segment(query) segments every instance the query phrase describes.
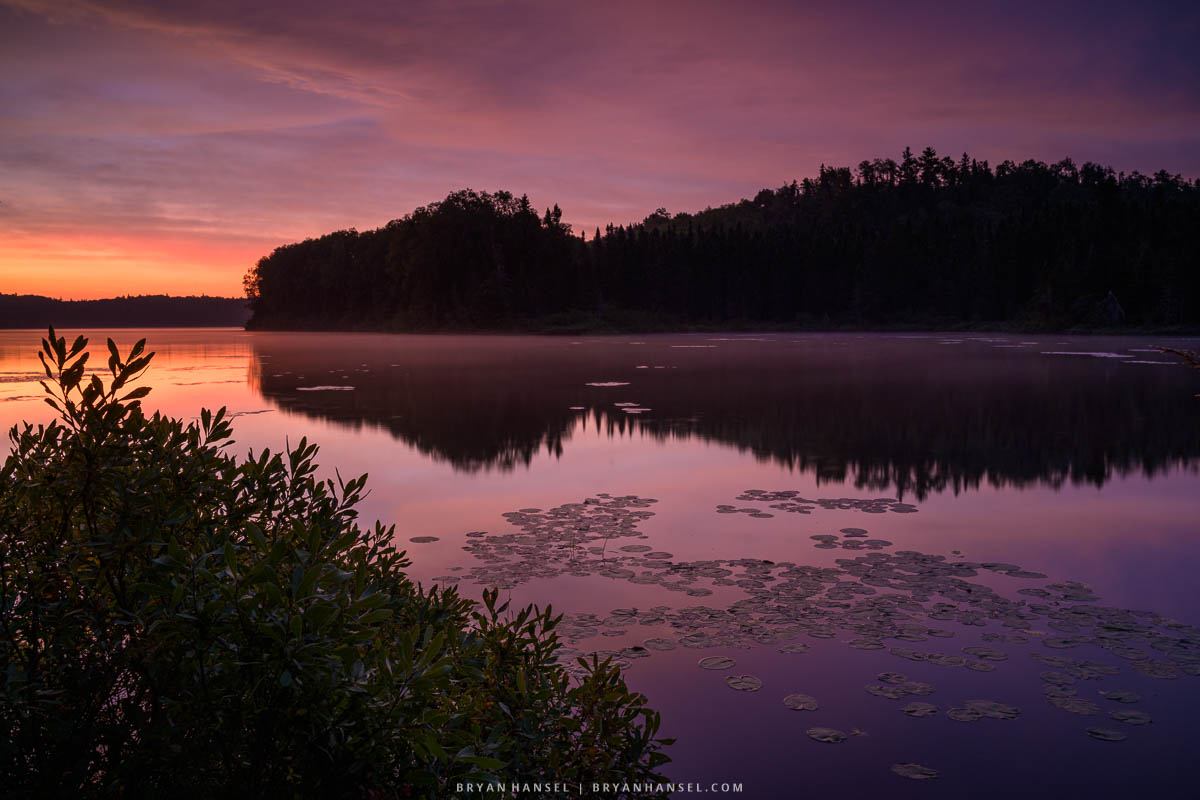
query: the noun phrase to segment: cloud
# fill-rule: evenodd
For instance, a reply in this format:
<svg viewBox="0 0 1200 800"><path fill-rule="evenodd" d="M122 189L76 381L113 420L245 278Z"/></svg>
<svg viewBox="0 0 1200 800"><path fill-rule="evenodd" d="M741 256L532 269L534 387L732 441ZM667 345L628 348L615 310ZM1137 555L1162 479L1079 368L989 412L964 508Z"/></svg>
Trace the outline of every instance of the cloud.
<svg viewBox="0 0 1200 800"><path fill-rule="evenodd" d="M533 2L135 2L0 0L0 235L176 237L214 258L234 258L221 241L283 242L341 227L377 225L463 186L528 192L537 205L561 204L570 221L587 228L637 220L661 204L678 211L722 203L815 171L820 163L844 164L929 144L956 155L965 149L984 158L1095 159L1128 169L1200 173L1200 68L1200 14L1189 4L981 3L947 13L941 4L755 2L613 2L601 4ZM231 294L249 263L209 263L205 273L226 274ZM12 269L46 270L31 250Z"/></svg>

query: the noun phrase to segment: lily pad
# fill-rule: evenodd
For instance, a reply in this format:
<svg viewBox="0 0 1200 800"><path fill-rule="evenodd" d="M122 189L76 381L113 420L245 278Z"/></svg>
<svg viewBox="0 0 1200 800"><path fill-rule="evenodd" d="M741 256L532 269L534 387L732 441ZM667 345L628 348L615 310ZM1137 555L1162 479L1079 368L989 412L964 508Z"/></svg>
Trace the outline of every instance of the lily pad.
<svg viewBox="0 0 1200 800"><path fill-rule="evenodd" d="M993 661L1003 661L1008 659L1007 654L997 649L985 646L971 646L962 648L964 652L982 659Z"/></svg>
<svg viewBox="0 0 1200 800"><path fill-rule="evenodd" d="M763 684L761 680L755 676L749 675L732 675L725 678L726 683L729 687L739 691L756 691L762 688Z"/></svg>
<svg viewBox="0 0 1200 800"><path fill-rule="evenodd" d="M914 780L927 780L937 778L939 774L938 770L914 763L900 763L891 765L891 771L899 776Z"/></svg>
<svg viewBox="0 0 1200 800"><path fill-rule="evenodd" d="M783 700L783 704L788 708L794 710L799 710L814 711L819 708L819 704L817 700L809 695L796 693L786 696Z"/></svg>
<svg viewBox="0 0 1200 800"><path fill-rule="evenodd" d="M1054 697L1052 695L1049 699L1052 704L1061 709L1069 712L1084 715L1092 715L1098 713L1100 709L1098 705L1088 700L1077 697Z"/></svg>
<svg viewBox="0 0 1200 800"><path fill-rule="evenodd" d="M945 715L950 719L959 722L974 722L979 720L983 716L980 712L971 708L959 707L949 708Z"/></svg>
<svg viewBox="0 0 1200 800"><path fill-rule="evenodd" d="M1115 730L1097 727L1087 728L1087 734L1091 737L1100 741L1113 742L1123 741L1127 738L1125 734Z"/></svg>
<svg viewBox="0 0 1200 800"><path fill-rule="evenodd" d="M1040 677L1044 682L1064 686L1073 684L1076 682L1073 677L1065 673L1054 671L1044 671L1040 673Z"/></svg>
<svg viewBox="0 0 1200 800"><path fill-rule="evenodd" d="M824 743L840 743L845 741L847 737L845 733L835 729L823 727L815 727L807 730L806 734L816 741Z"/></svg>
<svg viewBox="0 0 1200 800"><path fill-rule="evenodd" d="M1143 725L1152 722L1151 716L1144 711L1119 709L1110 712L1109 717L1114 720L1128 724L1137 725Z"/></svg>
<svg viewBox="0 0 1200 800"><path fill-rule="evenodd" d="M993 719L1008 720L1017 718L1020 713L1020 708L995 701L985 700L970 700L965 703L966 708L976 711L982 716Z"/></svg>
<svg viewBox="0 0 1200 800"><path fill-rule="evenodd" d="M736 662L731 658L720 656L710 656L699 660L698 664L701 668L709 670L722 670L729 669L735 666Z"/></svg>
<svg viewBox="0 0 1200 800"><path fill-rule="evenodd" d="M877 640L872 639L858 638L848 642L849 645L857 649L864 650L875 650L884 648L884 644Z"/></svg>
<svg viewBox="0 0 1200 800"><path fill-rule="evenodd" d="M930 684L917 681L906 681L897 685L897 688L908 694L922 696L926 696L934 692L934 687Z"/></svg>
<svg viewBox="0 0 1200 800"><path fill-rule="evenodd" d="M935 716L938 710L937 706L929 703L918 701L914 701L906 705L901 711L911 717L920 718Z"/></svg>

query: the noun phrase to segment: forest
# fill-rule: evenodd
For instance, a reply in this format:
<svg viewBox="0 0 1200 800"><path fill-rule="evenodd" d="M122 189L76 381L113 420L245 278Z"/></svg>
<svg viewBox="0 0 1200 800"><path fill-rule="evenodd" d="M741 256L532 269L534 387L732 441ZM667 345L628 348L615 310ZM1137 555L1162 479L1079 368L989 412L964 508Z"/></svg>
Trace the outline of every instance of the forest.
<svg viewBox="0 0 1200 800"><path fill-rule="evenodd" d="M107 299L66 301L37 295L0 294L0 329L42 329L51 324L64 328L192 327L239 327L245 324L250 314L245 299L201 296L176 297L163 295L127 296Z"/></svg>
<svg viewBox="0 0 1200 800"><path fill-rule="evenodd" d="M1187 330L1200 325L1200 183L1161 170L1150 176L1070 160L988 163L966 155L954 160L927 148L918 155L906 148L899 159L864 160L855 168L822 166L817 176L759 192L754 198L694 213L671 213L661 207L638 224L574 233L556 204L540 215L525 196L461 190L373 231L344 230L278 248L251 268L243 281L252 311L249 328L425 331L514 330L554 331L755 328L923 328L1002 327L1035 330Z"/></svg>

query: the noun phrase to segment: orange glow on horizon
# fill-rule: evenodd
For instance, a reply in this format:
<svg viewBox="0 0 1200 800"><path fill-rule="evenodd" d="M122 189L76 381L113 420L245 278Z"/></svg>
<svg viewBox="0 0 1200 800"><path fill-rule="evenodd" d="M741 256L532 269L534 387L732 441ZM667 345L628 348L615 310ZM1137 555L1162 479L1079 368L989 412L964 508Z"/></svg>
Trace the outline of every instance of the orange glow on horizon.
<svg viewBox="0 0 1200 800"><path fill-rule="evenodd" d="M261 257L272 251L274 245L248 242L216 242L177 237L148 237L81 232L77 233L7 234L0 238L0 293L45 295L66 300L85 300L125 295L158 294L242 297L241 276Z"/></svg>

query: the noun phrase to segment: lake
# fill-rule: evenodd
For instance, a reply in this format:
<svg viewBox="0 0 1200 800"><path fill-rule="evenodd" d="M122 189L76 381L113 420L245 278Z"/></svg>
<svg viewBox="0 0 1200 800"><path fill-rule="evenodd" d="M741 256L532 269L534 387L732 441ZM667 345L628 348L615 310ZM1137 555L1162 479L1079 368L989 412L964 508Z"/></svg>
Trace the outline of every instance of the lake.
<svg viewBox="0 0 1200 800"><path fill-rule="evenodd" d="M362 520L394 522L417 580L454 584L470 597L495 584L517 603L551 604L562 613L567 654L601 651L626 665L626 681L663 713L663 735L677 737L666 772L675 781L742 784L741 798L887 794L892 797L1179 797L1196 792L1189 768L1200 736L1200 418L1200 375L1153 349L1156 343L1197 349L1197 340L1014 334L713 334L559 337L282 333L184 329L90 333L98 365L107 334L126 347L143 335L155 352L146 407L191 419L203 408L229 407L239 452L315 440L325 474L370 475ZM0 424L49 419L38 384L38 331L2 331L0 335ZM914 781L892 771L898 763L937 769L937 780Z"/></svg>

